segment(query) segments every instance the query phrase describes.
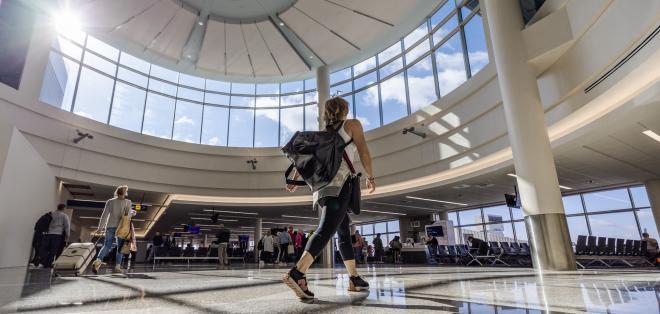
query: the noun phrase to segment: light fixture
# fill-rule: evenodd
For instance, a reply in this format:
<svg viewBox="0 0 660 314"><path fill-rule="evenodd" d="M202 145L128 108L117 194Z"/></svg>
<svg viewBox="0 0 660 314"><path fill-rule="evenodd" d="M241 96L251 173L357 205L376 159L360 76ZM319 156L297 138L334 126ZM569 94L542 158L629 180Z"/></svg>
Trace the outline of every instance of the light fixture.
<svg viewBox="0 0 660 314"><path fill-rule="evenodd" d="M313 56L309 56L309 59L313 59L315 57Z"/></svg>
<svg viewBox="0 0 660 314"><path fill-rule="evenodd" d="M570 190L574 189L573 188L561 185L558 186L562 189ZM506 175L512 177L517 178L517 175L516 175L512 173L509 173Z"/></svg>
<svg viewBox="0 0 660 314"><path fill-rule="evenodd" d="M296 218L309 219L313 219L317 220L320 218L313 217L301 216L285 215L281 215L281 217L292 218Z"/></svg>
<svg viewBox="0 0 660 314"><path fill-rule="evenodd" d="M468 206L468 204L455 202L446 201L431 199L417 197L411 196L406 196L406 198L411 199L413 199L425 201L442 203L456 205L464 206Z"/></svg>
<svg viewBox="0 0 660 314"><path fill-rule="evenodd" d="M204 22L203 21L199 21L198 24L199 26L203 26L204 24Z"/></svg>
<svg viewBox="0 0 660 314"><path fill-rule="evenodd" d="M131 219L131 221L139 222L143 222L147 220L143 219Z"/></svg>
<svg viewBox="0 0 660 314"><path fill-rule="evenodd" d="M369 210L364 210L364 209L360 211L362 212L366 212L379 213L385 214L398 215L403 215L401 216L408 215L404 213L388 212L381 211Z"/></svg>
<svg viewBox="0 0 660 314"><path fill-rule="evenodd" d="M208 221L212 220L211 218L199 217L190 217L190 219L195 220L208 220Z"/></svg>
<svg viewBox="0 0 660 314"><path fill-rule="evenodd" d="M250 229L254 229L255 227L246 226L242 226L239 228Z"/></svg>
<svg viewBox="0 0 660 314"><path fill-rule="evenodd" d="M660 142L660 135L651 130L646 130L642 132L645 135L656 141Z"/></svg>
<svg viewBox="0 0 660 314"><path fill-rule="evenodd" d="M202 211L207 212L224 213L242 214L251 215L258 215L258 213L250 212L246 212L230 211L226 211L210 209L205 209Z"/></svg>
<svg viewBox="0 0 660 314"><path fill-rule="evenodd" d="M78 218L82 219L100 219L100 217L95 217L82 216Z"/></svg>
<svg viewBox="0 0 660 314"><path fill-rule="evenodd" d="M284 23L283 22L279 22L279 26L284 26Z"/></svg>

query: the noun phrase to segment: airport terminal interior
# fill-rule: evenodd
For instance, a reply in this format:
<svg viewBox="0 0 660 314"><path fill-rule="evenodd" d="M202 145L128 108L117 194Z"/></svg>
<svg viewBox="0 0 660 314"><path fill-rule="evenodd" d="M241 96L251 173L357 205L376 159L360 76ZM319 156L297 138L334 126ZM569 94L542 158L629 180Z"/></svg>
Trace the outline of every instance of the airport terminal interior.
<svg viewBox="0 0 660 314"><path fill-rule="evenodd" d="M660 0L0 0L0 313L629 313L660 313L660 46Z"/></svg>

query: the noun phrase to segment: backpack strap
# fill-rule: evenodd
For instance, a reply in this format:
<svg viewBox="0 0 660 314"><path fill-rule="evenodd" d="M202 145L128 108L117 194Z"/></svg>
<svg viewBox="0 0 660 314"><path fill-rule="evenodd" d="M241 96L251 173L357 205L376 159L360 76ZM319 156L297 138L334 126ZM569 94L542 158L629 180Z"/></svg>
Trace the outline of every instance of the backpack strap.
<svg viewBox="0 0 660 314"><path fill-rule="evenodd" d="M308 184L306 182L301 180L297 180L289 179L289 175L290 175L294 168L294 166L292 163L287 169L285 172L285 180L287 185L289 185L304 186Z"/></svg>
<svg viewBox="0 0 660 314"><path fill-rule="evenodd" d="M348 157L348 156L345 150L343 152L343 158L344 160L347 164L352 174L356 174L355 168L354 167L352 163Z"/></svg>

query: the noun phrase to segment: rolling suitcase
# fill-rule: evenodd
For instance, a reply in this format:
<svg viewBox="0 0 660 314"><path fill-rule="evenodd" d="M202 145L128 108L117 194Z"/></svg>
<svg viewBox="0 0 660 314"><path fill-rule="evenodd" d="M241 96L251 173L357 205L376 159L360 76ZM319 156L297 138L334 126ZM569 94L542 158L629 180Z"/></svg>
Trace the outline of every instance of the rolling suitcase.
<svg viewBox="0 0 660 314"><path fill-rule="evenodd" d="M78 276L83 274L95 256L96 254L96 244L90 242L88 243L73 243L68 246L56 260L53 264L53 268L56 275L71 275Z"/></svg>

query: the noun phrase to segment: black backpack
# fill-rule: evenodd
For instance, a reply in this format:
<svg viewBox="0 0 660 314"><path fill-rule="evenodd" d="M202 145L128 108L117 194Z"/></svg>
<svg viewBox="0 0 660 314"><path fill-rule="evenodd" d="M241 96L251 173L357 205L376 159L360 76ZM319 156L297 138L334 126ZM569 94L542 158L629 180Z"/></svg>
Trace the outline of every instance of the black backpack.
<svg viewBox="0 0 660 314"><path fill-rule="evenodd" d="M50 224L52 220L52 214L53 213L49 212L40 217L36 223L34 229L35 232L42 233L48 232Z"/></svg>
<svg viewBox="0 0 660 314"><path fill-rule="evenodd" d="M351 143L352 139L347 142L339 135L338 130L343 126L343 122L336 128L329 128L323 131L297 131L290 140L282 149L285 154L292 164L288 168L285 173L286 183L300 186L307 185L315 192L330 183L337 173L342 161L345 147ZM288 179L294 167L302 177L304 181Z"/></svg>

